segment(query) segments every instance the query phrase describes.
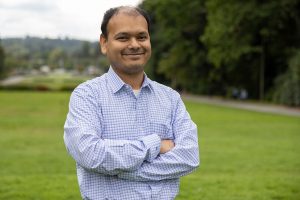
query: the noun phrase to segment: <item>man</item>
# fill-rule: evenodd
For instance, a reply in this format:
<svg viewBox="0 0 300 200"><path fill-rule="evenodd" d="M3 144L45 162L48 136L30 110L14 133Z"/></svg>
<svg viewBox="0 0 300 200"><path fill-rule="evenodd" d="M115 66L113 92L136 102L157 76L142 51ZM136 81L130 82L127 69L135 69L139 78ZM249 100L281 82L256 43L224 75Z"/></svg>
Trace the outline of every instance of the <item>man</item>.
<svg viewBox="0 0 300 200"><path fill-rule="evenodd" d="M192 122L178 93L170 88L162 85L149 79L144 72L144 67L151 55L151 49L149 31L149 18L142 9L131 7L118 7L109 10L105 13L101 27L102 33L100 37L101 52L107 56L111 65L109 71L102 76L86 82L78 86L73 92L70 99L69 111L65 125L64 140L68 151L76 162L78 180L82 198L95 200L106 199L138 200L145 199L155 199L159 200L174 199L179 189L179 178L189 173L199 166L199 158L196 125Z"/></svg>

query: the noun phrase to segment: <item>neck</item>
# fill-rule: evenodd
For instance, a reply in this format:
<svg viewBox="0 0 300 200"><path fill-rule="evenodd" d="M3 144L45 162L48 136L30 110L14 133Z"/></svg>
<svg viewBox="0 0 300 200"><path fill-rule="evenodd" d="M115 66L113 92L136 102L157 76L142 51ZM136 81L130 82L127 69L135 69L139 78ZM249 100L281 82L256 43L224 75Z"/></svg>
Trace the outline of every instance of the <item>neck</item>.
<svg viewBox="0 0 300 200"><path fill-rule="evenodd" d="M124 82L132 87L132 89L136 90L140 89L144 80L144 75L143 71L138 73L130 74L119 73L118 71L115 71L118 75Z"/></svg>

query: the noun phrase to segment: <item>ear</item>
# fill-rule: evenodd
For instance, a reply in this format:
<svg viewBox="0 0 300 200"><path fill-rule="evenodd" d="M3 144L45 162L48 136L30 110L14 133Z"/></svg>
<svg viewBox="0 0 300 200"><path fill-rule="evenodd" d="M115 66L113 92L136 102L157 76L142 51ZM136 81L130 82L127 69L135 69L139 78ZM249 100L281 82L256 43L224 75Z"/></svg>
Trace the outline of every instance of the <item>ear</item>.
<svg viewBox="0 0 300 200"><path fill-rule="evenodd" d="M101 49L102 54L106 55L107 49L107 41L106 37L102 34L100 36L100 41L99 41Z"/></svg>

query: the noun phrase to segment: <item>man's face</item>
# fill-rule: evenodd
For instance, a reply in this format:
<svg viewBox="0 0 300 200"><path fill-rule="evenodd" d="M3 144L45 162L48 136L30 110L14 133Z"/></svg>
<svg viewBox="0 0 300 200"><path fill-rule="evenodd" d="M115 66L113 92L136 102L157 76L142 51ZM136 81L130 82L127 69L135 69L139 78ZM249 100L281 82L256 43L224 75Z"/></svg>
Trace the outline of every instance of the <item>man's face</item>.
<svg viewBox="0 0 300 200"><path fill-rule="evenodd" d="M146 19L141 15L132 15L125 13L119 12L118 14L113 16L110 20L107 26L108 34L106 39L103 35L100 39L101 49L102 53L106 55L109 60L111 65L118 73L127 74L135 74L143 72L144 66L147 62L151 55L151 50L150 37L148 31L148 25Z"/></svg>

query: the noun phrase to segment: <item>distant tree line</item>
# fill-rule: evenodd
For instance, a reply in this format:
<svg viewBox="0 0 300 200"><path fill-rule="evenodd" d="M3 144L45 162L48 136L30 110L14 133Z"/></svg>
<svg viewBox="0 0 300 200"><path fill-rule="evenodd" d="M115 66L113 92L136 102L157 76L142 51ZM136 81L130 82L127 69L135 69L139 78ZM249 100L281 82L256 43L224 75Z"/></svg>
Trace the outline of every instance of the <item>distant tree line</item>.
<svg viewBox="0 0 300 200"><path fill-rule="evenodd" d="M245 89L248 93L248 97L253 99L270 100L291 105L300 106L300 0L286 0L266 1L250 0L246 1L234 0L225 1L221 0L199 0L195 1L183 0L144 0L139 6L150 12L152 21L151 36L153 49L151 61L147 69L148 73L154 78L169 84L173 87L189 92L201 94L231 96L234 90Z"/></svg>
<svg viewBox="0 0 300 200"><path fill-rule="evenodd" d="M4 78L4 62L5 56L3 47L1 45L1 39L0 42L0 80L3 76Z"/></svg>
<svg viewBox="0 0 300 200"><path fill-rule="evenodd" d="M39 69L41 66L46 65L53 69L62 68L68 70L75 69L81 71L87 66L92 65L101 68L107 68L108 64L105 57L100 54L99 46L98 42L92 42L70 39L67 38L63 39L55 39L31 37L28 36L24 38L5 38L1 41L5 54L5 60L3 61L2 74L6 73L7 74L12 73L15 71L23 71L35 69ZM1 57L1 48L0 50L0 59Z"/></svg>

